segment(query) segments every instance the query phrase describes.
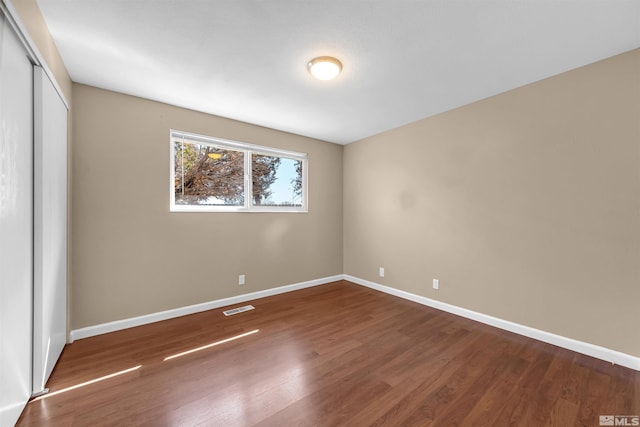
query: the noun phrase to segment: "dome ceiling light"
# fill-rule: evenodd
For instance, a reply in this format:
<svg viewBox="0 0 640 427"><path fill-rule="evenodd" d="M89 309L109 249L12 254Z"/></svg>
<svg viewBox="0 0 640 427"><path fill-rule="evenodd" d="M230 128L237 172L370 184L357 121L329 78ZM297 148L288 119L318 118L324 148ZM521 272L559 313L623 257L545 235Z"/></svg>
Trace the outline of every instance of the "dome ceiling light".
<svg viewBox="0 0 640 427"><path fill-rule="evenodd" d="M331 80L338 76L342 69L342 63L338 59L327 56L320 56L322 57L317 57L308 62L307 67L310 73L316 78L320 80Z"/></svg>

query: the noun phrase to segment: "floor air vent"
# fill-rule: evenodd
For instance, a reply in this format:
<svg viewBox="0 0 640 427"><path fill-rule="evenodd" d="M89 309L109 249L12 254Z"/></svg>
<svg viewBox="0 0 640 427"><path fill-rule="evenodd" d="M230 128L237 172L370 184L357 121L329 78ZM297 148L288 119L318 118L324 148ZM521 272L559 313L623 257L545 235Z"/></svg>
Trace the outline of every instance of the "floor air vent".
<svg viewBox="0 0 640 427"><path fill-rule="evenodd" d="M255 307L251 305L248 305L240 307L224 311L223 313L225 316L229 316L237 314L243 312L255 309Z"/></svg>

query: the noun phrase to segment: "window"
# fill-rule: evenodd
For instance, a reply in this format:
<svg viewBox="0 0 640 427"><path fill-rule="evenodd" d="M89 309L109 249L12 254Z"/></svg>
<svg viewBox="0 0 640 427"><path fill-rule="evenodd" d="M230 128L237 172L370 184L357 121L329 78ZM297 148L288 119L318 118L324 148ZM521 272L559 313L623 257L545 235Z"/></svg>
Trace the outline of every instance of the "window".
<svg viewBox="0 0 640 427"><path fill-rule="evenodd" d="M170 135L171 151L171 194L170 207L171 211L264 211L307 212L306 178L307 154L282 150L172 130Z"/></svg>

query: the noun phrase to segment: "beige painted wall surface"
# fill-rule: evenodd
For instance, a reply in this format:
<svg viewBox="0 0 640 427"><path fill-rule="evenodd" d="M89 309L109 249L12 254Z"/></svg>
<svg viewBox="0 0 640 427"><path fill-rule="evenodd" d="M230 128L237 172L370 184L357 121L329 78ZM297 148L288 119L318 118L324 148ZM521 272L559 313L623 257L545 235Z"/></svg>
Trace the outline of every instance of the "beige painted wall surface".
<svg viewBox="0 0 640 427"><path fill-rule="evenodd" d="M73 84L74 117L73 184L73 284L72 329L89 326L232 296L334 275L342 273L342 146L285 133L82 85ZM309 213L169 213L170 154L169 128L308 153L309 163ZM238 286L238 274L246 274L246 285Z"/></svg>
<svg viewBox="0 0 640 427"><path fill-rule="evenodd" d="M640 357L640 342L637 330L640 319L640 49L624 54L345 146L344 160L344 273L525 325L634 355ZM440 291L432 290L431 278L440 278ZM379 278L377 274L380 266L386 269L386 278Z"/></svg>
<svg viewBox="0 0 640 427"><path fill-rule="evenodd" d="M15 9L30 35L54 76L68 102L71 102L72 94L72 84L71 79L48 29L36 0L9 0Z"/></svg>

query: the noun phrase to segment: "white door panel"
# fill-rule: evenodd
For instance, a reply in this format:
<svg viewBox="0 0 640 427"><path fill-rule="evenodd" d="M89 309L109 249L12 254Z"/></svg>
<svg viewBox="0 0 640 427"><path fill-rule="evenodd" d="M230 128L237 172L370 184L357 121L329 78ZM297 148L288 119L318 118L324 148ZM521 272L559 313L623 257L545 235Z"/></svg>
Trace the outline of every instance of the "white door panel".
<svg viewBox="0 0 640 427"><path fill-rule="evenodd" d="M43 69L36 66L34 70L34 119L35 123L34 150L34 303L33 393L42 391L66 342L67 291L66 287L67 243L67 108Z"/></svg>
<svg viewBox="0 0 640 427"><path fill-rule="evenodd" d="M33 254L33 123L32 119L33 85L32 66L23 47L0 10L0 426L13 426L32 392L32 308Z"/></svg>

